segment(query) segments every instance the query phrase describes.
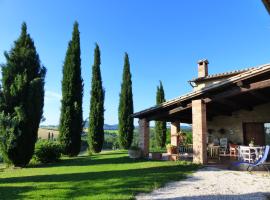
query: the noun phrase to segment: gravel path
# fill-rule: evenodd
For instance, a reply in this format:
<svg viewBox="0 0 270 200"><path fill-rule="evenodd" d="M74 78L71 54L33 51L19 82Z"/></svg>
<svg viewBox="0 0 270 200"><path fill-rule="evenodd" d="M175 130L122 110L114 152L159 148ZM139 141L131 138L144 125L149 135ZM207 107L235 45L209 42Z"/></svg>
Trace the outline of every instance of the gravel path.
<svg viewBox="0 0 270 200"><path fill-rule="evenodd" d="M179 200L246 200L270 200L270 176L265 173L252 173L240 171L236 171L222 170L217 168L211 167L207 167L199 170L185 180L174 182L168 184L164 187L156 190L151 193L147 194L139 194L137 197L138 200L160 199Z"/></svg>

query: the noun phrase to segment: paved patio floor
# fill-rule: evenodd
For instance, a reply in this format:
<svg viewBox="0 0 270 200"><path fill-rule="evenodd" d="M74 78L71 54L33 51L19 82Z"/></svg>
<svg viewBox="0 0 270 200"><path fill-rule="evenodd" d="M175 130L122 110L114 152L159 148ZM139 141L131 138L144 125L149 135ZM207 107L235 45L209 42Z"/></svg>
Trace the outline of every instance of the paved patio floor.
<svg viewBox="0 0 270 200"><path fill-rule="evenodd" d="M137 197L138 200L162 199L177 200L232 200L270 200L270 175L266 172L254 172L252 173L240 171L234 171L226 170L214 167L206 167L199 170L185 180L177 182L172 182L168 184L164 187L156 190L151 193L147 194L139 194Z"/></svg>

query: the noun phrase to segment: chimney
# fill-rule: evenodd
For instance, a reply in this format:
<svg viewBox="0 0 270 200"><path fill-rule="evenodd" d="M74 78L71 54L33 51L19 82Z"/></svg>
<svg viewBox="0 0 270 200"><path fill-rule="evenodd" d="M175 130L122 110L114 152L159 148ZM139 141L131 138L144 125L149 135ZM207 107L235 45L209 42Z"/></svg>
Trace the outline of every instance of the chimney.
<svg viewBox="0 0 270 200"><path fill-rule="evenodd" d="M207 59L201 59L203 60L199 60L198 63L198 78L202 78L208 76L208 65L209 63Z"/></svg>

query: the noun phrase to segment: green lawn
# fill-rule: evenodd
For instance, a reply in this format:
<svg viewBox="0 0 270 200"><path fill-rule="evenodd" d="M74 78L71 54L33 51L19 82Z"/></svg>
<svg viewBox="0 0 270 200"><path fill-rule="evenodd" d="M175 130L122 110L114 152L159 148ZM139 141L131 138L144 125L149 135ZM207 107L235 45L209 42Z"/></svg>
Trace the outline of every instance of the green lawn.
<svg viewBox="0 0 270 200"><path fill-rule="evenodd" d="M50 164L31 167L23 169L0 169L0 199L96 199L133 199L135 194L142 192L148 192L163 185L168 182L182 179L198 167L189 163L168 161L152 161L142 160L136 161L129 159L125 151L111 151L89 157L90 156L82 156L75 158L67 158L56 164Z"/></svg>

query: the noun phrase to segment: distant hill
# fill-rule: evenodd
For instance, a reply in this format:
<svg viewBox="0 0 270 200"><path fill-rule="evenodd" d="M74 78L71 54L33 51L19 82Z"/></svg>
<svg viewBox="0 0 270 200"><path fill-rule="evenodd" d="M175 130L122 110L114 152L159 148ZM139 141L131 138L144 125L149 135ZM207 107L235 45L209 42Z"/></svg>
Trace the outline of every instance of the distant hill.
<svg viewBox="0 0 270 200"><path fill-rule="evenodd" d="M104 124L104 130L118 130L118 124L111 125L107 124ZM88 128L89 126L89 121L86 121L84 125L84 128Z"/></svg>
<svg viewBox="0 0 270 200"><path fill-rule="evenodd" d="M108 125L110 124L104 124L104 130L118 130L118 124ZM58 126L56 125L41 125L40 128L52 129L57 130L58 128ZM181 125L181 130L191 131L192 127L188 125ZM89 124L88 120L87 122L86 120L84 127L84 128L88 128ZM135 128L140 128L137 126L135 126ZM151 126L151 128L154 128L154 126ZM170 128L170 126L167 126L167 128Z"/></svg>
<svg viewBox="0 0 270 200"><path fill-rule="evenodd" d="M111 125L105 124L104 125L104 130L118 130L118 124Z"/></svg>

